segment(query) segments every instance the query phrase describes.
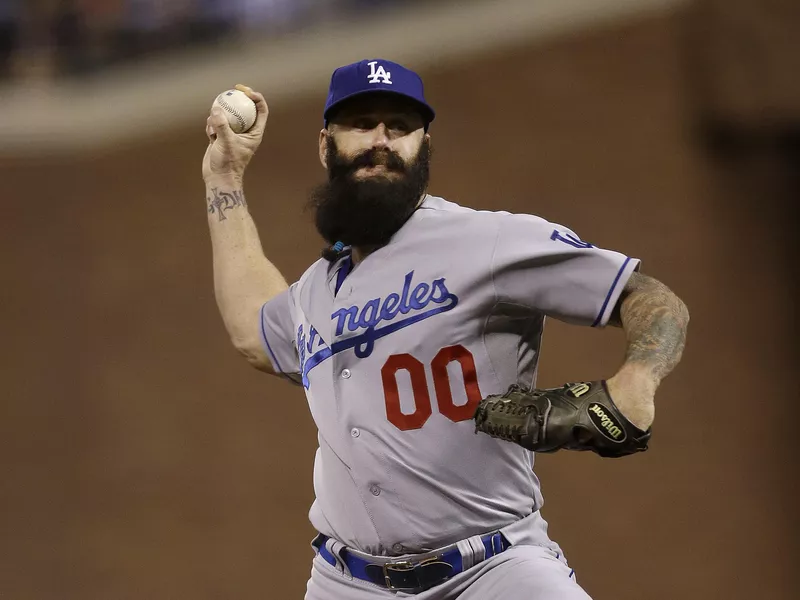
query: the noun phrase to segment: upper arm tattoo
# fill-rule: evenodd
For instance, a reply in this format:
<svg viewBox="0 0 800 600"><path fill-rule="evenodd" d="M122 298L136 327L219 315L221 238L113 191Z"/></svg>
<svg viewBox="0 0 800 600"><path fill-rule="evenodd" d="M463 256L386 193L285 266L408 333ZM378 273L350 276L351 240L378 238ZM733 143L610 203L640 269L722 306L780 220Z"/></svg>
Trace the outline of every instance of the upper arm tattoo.
<svg viewBox="0 0 800 600"><path fill-rule="evenodd" d="M626 285L612 316L613 324L624 327L628 341L626 362L644 363L652 367L654 375L660 379L669 373L679 361L684 348L689 317L688 310L685 305L666 285L655 279L639 273L634 273Z"/></svg>
<svg viewBox="0 0 800 600"><path fill-rule="evenodd" d="M635 292L646 288L649 281L657 281L637 271L634 271L623 289L619 298L613 309L608 322L610 326L622 327L621 312L622 305L629 296Z"/></svg>

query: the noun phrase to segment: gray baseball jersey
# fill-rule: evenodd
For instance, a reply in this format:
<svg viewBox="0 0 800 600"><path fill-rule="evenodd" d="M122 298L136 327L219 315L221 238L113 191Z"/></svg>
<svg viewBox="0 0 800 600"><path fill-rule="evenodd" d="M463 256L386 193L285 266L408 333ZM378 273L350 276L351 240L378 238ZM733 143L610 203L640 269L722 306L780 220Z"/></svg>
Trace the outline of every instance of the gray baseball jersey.
<svg viewBox="0 0 800 600"><path fill-rule="evenodd" d="M317 261L288 290L263 305L260 322L263 344L276 370L303 386L319 433L313 480L316 497L309 518L319 532L366 553L391 555L425 551L504 526L538 511L543 501L533 466L533 454L514 444L475 434L471 418L481 397L504 392L512 382L534 386L545 315L580 325L604 326L625 284L640 261L586 243L570 230L534 216L472 210L430 195L387 245L379 249L351 269L349 256L332 263Z"/></svg>

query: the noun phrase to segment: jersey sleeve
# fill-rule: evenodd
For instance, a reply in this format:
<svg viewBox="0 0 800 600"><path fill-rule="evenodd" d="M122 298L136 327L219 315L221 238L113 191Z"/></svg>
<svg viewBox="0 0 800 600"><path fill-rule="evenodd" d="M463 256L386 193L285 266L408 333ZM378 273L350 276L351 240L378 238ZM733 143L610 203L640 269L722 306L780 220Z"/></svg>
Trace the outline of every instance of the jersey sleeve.
<svg viewBox="0 0 800 600"><path fill-rule="evenodd" d="M300 379L300 365L295 343L295 331L293 315L295 283L288 289L266 302L262 307L260 313L260 335L263 347L276 372L281 373L296 384Z"/></svg>
<svg viewBox="0 0 800 600"><path fill-rule="evenodd" d="M633 272L638 270L640 261L615 251L600 248L583 241L570 229L534 216L512 214L501 217L492 259L492 276L498 301L524 306L569 323L599 327L605 326L624 287Z"/></svg>

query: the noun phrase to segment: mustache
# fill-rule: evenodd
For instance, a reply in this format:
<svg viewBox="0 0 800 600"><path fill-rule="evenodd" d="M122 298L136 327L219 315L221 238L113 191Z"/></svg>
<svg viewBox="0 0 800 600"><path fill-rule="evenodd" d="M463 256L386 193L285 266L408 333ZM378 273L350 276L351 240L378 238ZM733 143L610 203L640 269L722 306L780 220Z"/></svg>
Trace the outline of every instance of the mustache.
<svg viewBox="0 0 800 600"><path fill-rule="evenodd" d="M361 168L383 166L392 171L401 172L406 172L407 168L405 163L401 157L396 153L390 150L374 149L370 149L360 154L351 160L343 163L340 166L343 172L348 173L352 173Z"/></svg>

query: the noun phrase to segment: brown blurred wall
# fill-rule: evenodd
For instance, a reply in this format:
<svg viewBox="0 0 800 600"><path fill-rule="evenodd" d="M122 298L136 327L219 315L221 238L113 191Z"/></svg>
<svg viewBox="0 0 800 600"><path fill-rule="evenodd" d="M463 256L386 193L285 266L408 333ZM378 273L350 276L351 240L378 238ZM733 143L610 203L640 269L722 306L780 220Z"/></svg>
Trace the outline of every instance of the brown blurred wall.
<svg viewBox="0 0 800 600"><path fill-rule="evenodd" d="M722 117L747 123L764 122L788 119L800 120L800 53L798 37L800 25L800 3L795 0L695 0L688 10L685 29L687 58L692 59L688 66L693 89L706 109Z"/></svg>
<svg viewBox="0 0 800 600"><path fill-rule="evenodd" d="M155 131L147 144L85 159L0 163L4 207L0 243L3 312L0 522L0 599L133 599L302 598L310 565L308 509L313 498L311 468L317 438L301 390L252 370L231 349L215 308L200 163L205 146L202 114L194 130ZM651 452L620 461L563 453L538 459L546 501L544 513L584 587L599 599L752 598L790 599L800 596L793 568L797 557L792 414L785 409L798 395L790 378L796 359L786 318L794 313L794 300L774 233L781 209L743 190L726 165L710 159L692 127L694 106L683 72L684 21L667 17L423 72L436 109L433 192L472 207L531 212L568 225L593 242L643 258L643 270L665 281L686 300L693 317L685 360L659 391L656 427ZM292 280L316 257L320 246L302 206L307 189L323 176L315 155L324 89L315 97L272 111L266 141L247 177L248 198L267 253ZM600 332L550 322L545 338L540 384L609 376L621 361L624 343L620 330Z"/></svg>

